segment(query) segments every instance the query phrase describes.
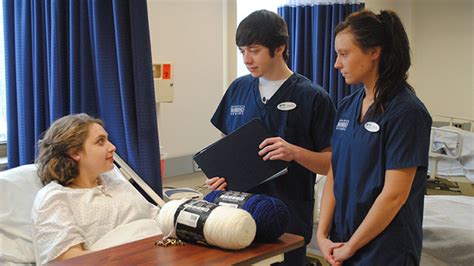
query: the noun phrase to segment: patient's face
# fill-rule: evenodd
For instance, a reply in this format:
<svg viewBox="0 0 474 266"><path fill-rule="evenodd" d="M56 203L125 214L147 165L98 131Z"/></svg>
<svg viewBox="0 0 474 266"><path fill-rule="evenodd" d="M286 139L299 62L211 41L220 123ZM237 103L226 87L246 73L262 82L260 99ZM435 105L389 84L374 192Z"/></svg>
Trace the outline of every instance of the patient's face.
<svg viewBox="0 0 474 266"><path fill-rule="evenodd" d="M113 155L116 149L114 145L108 140L108 134L101 125L94 123L89 127L89 131L88 136L84 143L84 146L82 151L78 153L79 157L78 163L81 175L84 174L88 176L95 177L105 172L109 171L113 169Z"/></svg>

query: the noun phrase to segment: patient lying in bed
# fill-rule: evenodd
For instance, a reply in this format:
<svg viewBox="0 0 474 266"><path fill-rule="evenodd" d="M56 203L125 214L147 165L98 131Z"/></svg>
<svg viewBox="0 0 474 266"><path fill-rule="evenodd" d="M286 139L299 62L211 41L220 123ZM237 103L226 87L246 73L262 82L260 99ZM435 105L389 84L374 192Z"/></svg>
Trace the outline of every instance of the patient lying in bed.
<svg viewBox="0 0 474 266"><path fill-rule="evenodd" d="M39 191L36 197L33 209L33 231L35 251L37 258L37 262L43 264L56 258L67 251L72 247L79 245L85 250L97 250L102 248L98 246L98 241L106 234L119 226L143 219L155 219L160 209L144 200L126 181L105 175L101 175L103 185L89 189L74 189L52 182ZM160 233L156 224L156 234ZM113 243L117 245L122 243Z"/></svg>
<svg viewBox="0 0 474 266"><path fill-rule="evenodd" d="M113 154L116 148L107 140L107 135L100 120L94 119L84 114L65 116L54 123L38 143L38 174L45 185L38 193L35 199L32 212L33 230L32 230L37 264L41 265L54 260L61 260L81 255L93 250L103 249L111 245L104 238L114 241L114 236L121 235L127 230L114 234L115 230L122 228L126 225L135 224L140 226L147 225L147 229L143 228L141 234L154 235L162 233L154 220L158 216L159 208L148 202L134 190L131 184L109 172L113 167ZM115 238L115 245L121 244L119 239ZM133 234L134 239L128 241L139 239L140 236Z"/></svg>

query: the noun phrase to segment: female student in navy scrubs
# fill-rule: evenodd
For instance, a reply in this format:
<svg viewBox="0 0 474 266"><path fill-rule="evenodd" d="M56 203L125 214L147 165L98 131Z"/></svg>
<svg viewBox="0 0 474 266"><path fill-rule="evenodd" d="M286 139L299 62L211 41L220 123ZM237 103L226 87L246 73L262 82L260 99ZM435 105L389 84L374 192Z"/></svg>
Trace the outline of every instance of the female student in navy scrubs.
<svg viewBox="0 0 474 266"><path fill-rule="evenodd" d="M213 116L210 122L225 134L229 134L254 118L260 119L266 130L274 136L263 141L260 145L260 154L263 160L281 160L290 161L287 174L266 182L248 192L263 194L279 198L289 207L290 219L287 232L304 236L307 245L312 237L315 173L326 174L330 163L330 140L335 113L334 107L327 92L303 76L292 72L286 65L288 41L288 33L285 21L276 13L261 9L252 13L239 24L236 34L236 41L250 74L236 79L229 87ZM284 264L293 266L306 265L306 245L285 254ZM225 177L209 178L209 189L224 189L226 185Z"/></svg>
<svg viewBox="0 0 474 266"><path fill-rule="evenodd" d="M407 82L407 72L410 66L410 53L408 39L400 19L393 11L383 11L378 15L368 11L361 11L352 14L336 28L335 46L337 54L335 66L342 74L347 84L356 84L363 83L364 87L346 98L340 103L335 122L335 128L332 139L332 164L324 187L317 236L318 243L324 256L331 264L358 265L419 265L422 243L422 227L424 196L427 175L428 151L431 123L430 115L423 104L416 96L414 90Z"/></svg>

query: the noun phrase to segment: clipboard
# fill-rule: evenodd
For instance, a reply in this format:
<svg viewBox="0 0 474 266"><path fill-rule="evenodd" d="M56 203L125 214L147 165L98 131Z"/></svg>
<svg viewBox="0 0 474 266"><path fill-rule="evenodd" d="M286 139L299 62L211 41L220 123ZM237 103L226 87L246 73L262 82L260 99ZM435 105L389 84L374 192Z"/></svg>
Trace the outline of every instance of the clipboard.
<svg viewBox="0 0 474 266"><path fill-rule="evenodd" d="M195 154L193 158L208 178L217 176L226 178L227 186L227 190L242 191L246 191L260 184L287 173L287 169L289 162L278 160L271 161L269 160L265 161L258 155L259 149L259 144L265 139L272 136L264 129L261 119L253 119L230 134L217 141Z"/></svg>

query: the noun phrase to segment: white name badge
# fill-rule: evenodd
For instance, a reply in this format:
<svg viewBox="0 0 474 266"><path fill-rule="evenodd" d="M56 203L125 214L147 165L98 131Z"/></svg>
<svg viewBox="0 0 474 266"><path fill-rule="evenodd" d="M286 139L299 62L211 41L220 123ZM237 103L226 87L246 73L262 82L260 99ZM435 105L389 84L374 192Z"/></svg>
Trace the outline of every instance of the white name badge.
<svg viewBox="0 0 474 266"><path fill-rule="evenodd" d="M279 104L278 103L277 107L279 110L284 111L289 111L295 109L297 105L295 104L297 103L291 102L283 102Z"/></svg>
<svg viewBox="0 0 474 266"><path fill-rule="evenodd" d="M373 122L366 122L364 126L367 131L372 132L378 132L380 130L380 126L377 123Z"/></svg>

